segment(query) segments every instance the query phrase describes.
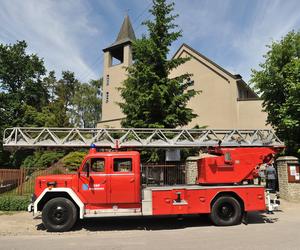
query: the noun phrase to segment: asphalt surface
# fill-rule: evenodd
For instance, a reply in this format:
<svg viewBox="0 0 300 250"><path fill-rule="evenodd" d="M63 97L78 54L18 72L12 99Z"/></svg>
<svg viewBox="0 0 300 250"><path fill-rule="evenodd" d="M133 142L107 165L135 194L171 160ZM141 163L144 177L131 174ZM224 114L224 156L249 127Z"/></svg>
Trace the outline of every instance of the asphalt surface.
<svg viewBox="0 0 300 250"><path fill-rule="evenodd" d="M163 249L238 249L300 249L300 204L285 203L281 207L282 211L275 212L272 216L262 213L250 213L248 216L248 223L230 227L217 227L212 225L208 217L204 215L198 216L190 216L181 218L173 217L145 218L136 218L92 219L80 221L76 226L73 231L65 233L50 233L46 231L41 222L40 217L33 219L31 215L23 212L14 214L4 214L0 215L0 249L20 249L24 250L31 249L47 250L60 249L109 249L113 250L126 249L150 250Z"/></svg>

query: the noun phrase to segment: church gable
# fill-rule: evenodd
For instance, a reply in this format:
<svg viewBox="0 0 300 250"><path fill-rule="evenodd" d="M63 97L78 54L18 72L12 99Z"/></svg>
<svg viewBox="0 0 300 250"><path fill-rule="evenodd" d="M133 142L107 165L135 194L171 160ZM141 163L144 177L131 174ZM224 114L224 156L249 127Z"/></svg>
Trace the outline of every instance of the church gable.
<svg viewBox="0 0 300 250"><path fill-rule="evenodd" d="M213 73L217 75L224 80L229 83L231 82L235 82L238 90L238 99L259 99L258 95L248 86L239 74L234 75L205 56L191 47L184 43L183 43L173 56L173 58L188 56L195 60L203 66Z"/></svg>
<svg viewBox="0 0 300 250"><path fill-rule="evenodd" d="M232 80L236 80L242 76L238 75L234 75L232 74L228 71L212 61L208 58L194 49L187 45L188 44L183 43L173 56L173 58L184 56L185 52L189 56L193 58L206 67L210 70L212 71L228 82Z"/></svg>

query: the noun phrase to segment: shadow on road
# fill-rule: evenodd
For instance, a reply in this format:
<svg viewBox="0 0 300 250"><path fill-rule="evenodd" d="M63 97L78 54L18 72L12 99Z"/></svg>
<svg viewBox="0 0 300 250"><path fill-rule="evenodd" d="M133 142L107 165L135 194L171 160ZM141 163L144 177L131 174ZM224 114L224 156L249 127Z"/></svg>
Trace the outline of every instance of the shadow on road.
<svg viewBox="0 0 300 250"><path fill-rule="evenodd" d="M79 220L75 226L72 231L79 231L83 229L89 231L102 231L143 230L168 230L181 229L195 227L201 227L214 226L211 222L208 215L189 215L181 217L173 216L145 217L127 217L119 218L121 217L105 218L95 218L89 219ZM275 218L276 214L272 216L262 213L256 212L248 213L247 225L255 224L274 223L278 221L278 218ZM46 230L42 223L37 225L37 230Z"/></svg>

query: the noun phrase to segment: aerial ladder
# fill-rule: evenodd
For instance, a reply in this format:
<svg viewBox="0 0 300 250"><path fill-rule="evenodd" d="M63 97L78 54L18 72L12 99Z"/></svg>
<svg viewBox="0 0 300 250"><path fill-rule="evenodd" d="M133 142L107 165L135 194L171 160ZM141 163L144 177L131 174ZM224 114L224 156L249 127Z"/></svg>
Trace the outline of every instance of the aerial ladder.
<svg viewBox="0 0 300 250"><path fill-rule="evenodd" d="M244 129L184 129L124 128L73 128L21 127L5 128L3 139L3 145L5 149L12 150L19 148L54 147L58 147L62 148L67 147L76 148L81 147L89 147L92 143L98 148L122 149L127 148L192 148L215 147L219 146L224 147L283 147L284 145L271 129L254 129L250 130Z"/></svg>

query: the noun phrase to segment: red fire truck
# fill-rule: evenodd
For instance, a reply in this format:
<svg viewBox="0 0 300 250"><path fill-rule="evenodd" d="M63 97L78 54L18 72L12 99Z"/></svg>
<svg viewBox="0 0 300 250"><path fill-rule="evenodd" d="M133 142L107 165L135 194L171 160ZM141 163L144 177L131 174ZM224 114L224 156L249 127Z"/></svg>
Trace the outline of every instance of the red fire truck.
<svg viewBox="0 0 300 250"><path fill-rule="evenodd" d="M90 141L83 140L85 144L95 142L83 160L81 165L76 174L43 176L36 178L33 202L27 209L35 213L42 212L42 222L49 231L65 231L70 230L78 219L102 217L127 216L149 216L199 214L209 214L213 224L221 226L228 226L241 223L242 218L250 211L266 210L266 197L269 201L268 209L272 210L274 205L266 195L264 187L252 184L254 179L258 176L259 165L272 161L274 155L283 148L282 142L276 137L272 131L263 130L239 131L235 130L219 132L208 130L171 130L165 131L147 130L146 135L142 136L138 129L131 129L130 133L125 129L101 131L100 136L98 131L92 133L94 137L87 136L83 131L71 132L73 138L64 131L63 138L53 130L38 132L34 129L28 129L16 128L5 132L4 147L47 146L61 146L66 145L75 147L84 146L74 137L79 134ZM123 149L131 148L156 147L163 148L174 146L178 148L197 146L207 153L198 159L198 176L194 185L149 186L142 187L141 178L140 155L138 151L128 151ZM114 145L114 151L97 152L97 145ZM185 133L191 135L191 139L187 140L188 136L181 136Z"/></svg>

